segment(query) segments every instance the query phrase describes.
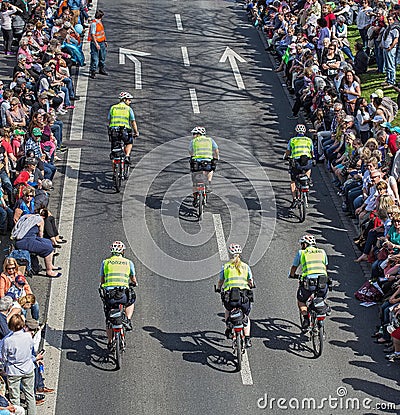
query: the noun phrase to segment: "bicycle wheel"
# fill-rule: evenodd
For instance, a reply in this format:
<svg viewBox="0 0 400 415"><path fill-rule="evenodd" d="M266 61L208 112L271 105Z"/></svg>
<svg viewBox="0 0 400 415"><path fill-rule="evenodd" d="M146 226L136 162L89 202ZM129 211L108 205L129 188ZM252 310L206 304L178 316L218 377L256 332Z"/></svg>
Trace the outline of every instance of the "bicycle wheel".
<svg viewBox="0 0 400 415"><path fill-rule="evenodd" d="M130 171L130 166L125 160L124 165L124 178L126 181L129 177Z"/></svg>
<svg viewBox="0 0 400 415"><path fill-rule="evenodd" d="M202 217L204 204L204 197L202 192L200 190L198 193L198 220L200 221Z"/></svg>
<svg viewBox="0 0 400 415"><path fill-rule="evenodd" d="M118 331L115 335L115 352L116 368L118 371L121 367L122 361L122 356L121 339L121 335Z"/></svg>
<svg viewBox="0 0 400 415"><path fill-rule="evenodd" d="M304 222L306 215L306 205L305 200L304 193L301 193L300 199L298 203L299 213L300 223Z"/></svg>
<svg viewBox="0 0 400 415"><path fill-rule="evenodd" d="M236 348L237 370L240 371L242 366L242 343L243 341L240 333L239 332L236 338Z"/></svg>
<svg viewBox="0 0 400 415"><path fill-rule="evenodd" d="M314 354L316 358L321 356L323 350L324 332L324 325L319 321L314 321L314 326L312 332L312 342L313 346Z"/></svg>
<svg viewBox="0 0 400 415"><path fill-rule="evenodd" d="M117 194L118 193L120 192L122 177L122 168L121 163L118 163L114 171L114 182Z"/></svg>

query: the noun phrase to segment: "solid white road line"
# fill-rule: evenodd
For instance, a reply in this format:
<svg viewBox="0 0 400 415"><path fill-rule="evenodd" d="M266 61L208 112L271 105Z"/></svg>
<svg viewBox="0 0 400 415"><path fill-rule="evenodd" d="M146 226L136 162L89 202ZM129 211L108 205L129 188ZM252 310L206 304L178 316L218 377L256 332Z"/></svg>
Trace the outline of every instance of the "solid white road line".
<svg viewBox="0 0 400 415"><path fill-rule="evenodd" d="M45 347L48 352L45 359L48 384L57 391L60 371L62 346L69 275L71 252L72 248L78 180L80 165L81 149L69 149L65 177L60 213L60 227L68 242L60 252L58 264L62 266L62 277L55 279L51 282L51 287L46 332ZM44 415L56 415L56 402L57 394L46 395L45 407L40 412ZM63 395L60 390L58 395Z"/></svg>
<svg viewBox="0 0 400 415"><path fill-rule="evenodd" d="M181 16L180 14L175 14L176 24L177 28L179 31L183 31L183 27L182 23Z"/></svg>
<svg viewBox="0 0 400 415"><path fill-rule="evenodd" d="M229 260L229 257L226 245L226 242L222 225L221 217L220 214L213 214L213 220L215 229L215 233L219 252L221 261L225 262Z"/></svg>
<svg viewBox="0 0 400 415"><path fill-rule="evenodd" d="M199 114L200 112L197 96L195 88L189 88L190 96L192 105L193 113L195 114Z"/></svg>
<svg viewBox="0 0 400 415"><path fill-rule="evenodd" d="M181 49L183 60L184 66L189 68L190 64L188 53L187 47L183 46L182 45Z"/></svg>
<svg viewBox="0 0 400 415"><path fill-rule="evenodd" d="M241 373L242 381L243 385L253 385L253 381L248 357L248 352L246 351L242 356L242 366Z"/></svg>

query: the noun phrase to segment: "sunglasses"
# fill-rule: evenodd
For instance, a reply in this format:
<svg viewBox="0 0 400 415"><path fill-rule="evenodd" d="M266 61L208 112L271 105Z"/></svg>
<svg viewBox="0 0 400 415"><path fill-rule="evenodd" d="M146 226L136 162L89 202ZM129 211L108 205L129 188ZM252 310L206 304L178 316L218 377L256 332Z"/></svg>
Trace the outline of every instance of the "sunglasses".
<svg viewBox="0 0 400 415"><path fill-rule="evenodd" d="M15 267L8 267L5 269L10 270L14 270L17 268Z"/></svg>
<svg viewBox="0 0 400 415"><path fill-rule="evenodd" d="M32 198L35 196L33 195L26 195L27 198Z"/></svg>

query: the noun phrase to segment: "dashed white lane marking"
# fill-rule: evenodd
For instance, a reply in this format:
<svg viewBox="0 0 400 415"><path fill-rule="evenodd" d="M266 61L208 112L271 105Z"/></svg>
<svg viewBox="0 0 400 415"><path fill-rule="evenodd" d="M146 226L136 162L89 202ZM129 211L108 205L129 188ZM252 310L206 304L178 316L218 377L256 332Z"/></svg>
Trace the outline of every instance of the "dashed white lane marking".
<svg viewBox="0 0 400 415"><path fill-rule="evenodd" d="M185 67L189 67L190 65L189 57L187 47L183 46L182 45L181 49L183 60L183 62Z"/></svg>
<svg viewBox="0 0 400 415"><path fill-rule="evenodd" d="M242 356L242 366L241 373L242 381L243 385L253 385L253 381L249 362L247 350Z"/></svg>
<svg viewBox="0 0 400 415"><path fill-rule="evenodd" d="M195 114L199 114L200 112L197 96L195 88L189 88L190 96L192 105L193 113Z"/></svg>
<svg viewBox="0 0 400 415"><path fill-rule="evenodd" d="M228 250L227 252L226 242L223 229L222 222L220 214L213 214L213 218L216 235L217 243L221 261L225 262L229 259ZM242 363L241 376L243 385L253 385L253 381L247 351L242 355Z"/></svg>
<svg viewBox="0 0 400 415"><path fill-rule="evenodd" d="M229 260L229 257L228 252L226 246L226 242L222 225L221 217L220 214L213 214L213 219L216 235L217 243L221 261L225 262Z"/></svg>
<svg viewBox="0 0 400 415"><path fill-rule="evenodd" d="M175 14L176 24L177 28L179 31L183 31L183 27L182 23L181 16L180 14Z"/></svg>
<svg viewBox="0 0 400 415"><path fill-rule="evenodd" d="M65 177L60 213L60 227L68 242L60 252L58 263L62 266L62 276L58 279L54 279L51 283L45 345L48 352L45 359L48 382L51 387L58 391L58 387L60 371L62 346L66 306L71 254L72 249L76 202L80 164L81 149L69 149ZM50 394L47 398L41 414L46 415L56 415L56 404L57 394ZM62 391L59 391L59 395L62 395Z"/></svg>

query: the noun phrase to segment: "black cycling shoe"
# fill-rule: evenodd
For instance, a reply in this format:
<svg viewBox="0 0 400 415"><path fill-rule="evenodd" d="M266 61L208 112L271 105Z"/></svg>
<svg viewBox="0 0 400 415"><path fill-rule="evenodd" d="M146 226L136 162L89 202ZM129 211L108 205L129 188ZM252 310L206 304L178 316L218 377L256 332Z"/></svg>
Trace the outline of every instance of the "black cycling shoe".
<svg viewBox="0 0 400 415"><path fill-rule="evenodd" d="M131 161L130 156L125 156L125 162L130 165L131 163Z"/></svg>
<svg viewBox="0 0 400 415"><path fill-rule="evenodd" d="M253 346L252 345L251 338L247 336L245 338L245 348L249 348Z"/></svg>
<svg viewBox="0 0 400 415"><path fill-rule="evenodd" d="M195 197L194 196L193 205L195 208L198 207L198 199L199 198Z"/></svg>
<svg viewBox="0 0 400 415"><path fill-rule="evenodd" d="M113 351L114 347L114 345L112 341L110 342L108 342L107 347L108 351L111 351L109 352Z"/></svg>
<svg viewBox="0 0 400 415"><path fill-rule="evenodd" d="M297 201L298 200L294 199L289 207L289 209L294 209L296 207Z"/></svg>
<svg viewBox="0 0 400 415"><path fill-rule="evenodd" d="M228 339L232 339L232 330L230 328L226 328L225 333L226 338Z"/></svg>
<svg viewBox="0 0 400 415"><path fill-rule="evenodd" d="M310 324L310 321L308 317L304 317L303 320L302 324L302 328L303 332L307 332L309 328Z"/></svg>
<svg viewBox="0 0 400 415"><path fill-rule="evenodd" d="M126 329L126 331L132 331L133 329L131 319L127 319L125 323Z"/></svg>

